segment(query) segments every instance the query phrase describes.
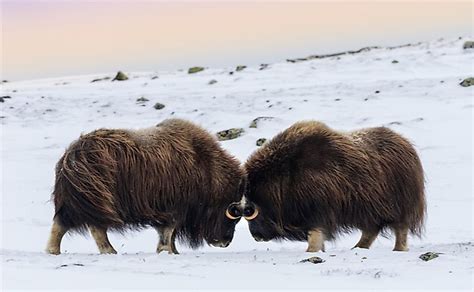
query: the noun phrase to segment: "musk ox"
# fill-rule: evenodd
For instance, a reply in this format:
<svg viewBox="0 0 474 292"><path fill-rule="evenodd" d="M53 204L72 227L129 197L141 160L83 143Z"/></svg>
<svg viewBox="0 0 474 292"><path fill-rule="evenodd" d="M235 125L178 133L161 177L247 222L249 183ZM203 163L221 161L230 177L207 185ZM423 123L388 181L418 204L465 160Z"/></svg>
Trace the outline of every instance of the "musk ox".
<svg viewBox="0 0 474 292"><path fill-rule="evenodd" d="M273 239L284 239L300 241L308 241L308 252L324 251L324 241L333 239L338 233L358 229L362 230L362 235L355 247L368 249L379 233L391 229L395 232L396 240L394 251L407 251L407 231L421 237L425 212L424 182L422 166L414 148L405 138L385 127L370 128L348 133L337 132L320 122L310 121L297 123L279 134L250 156L245 165L248 180L244 200L229 206L228 213L236 218L244 213L249 219L249 230L256 241L267 241Z"/></svg>
<svg viewBox="0 0 474 292"><path fill-rule="evenodd" d="M116 253L107 237L107 230L122 231L150 226L156 229L160 237L157 252L166 251L177 254L175 237L194 248L199 246L205 241L213 246L226 247L231 242L238 218L232 219L225 215L229 204L241 198L243 190L241 182L243 175L239 162L222 149L215 138L203 129L187 121L172 118L163 122L154 127L140 130L100 129L84 135L70 145L57 164L53 198L55 206L55 213L50 237L47 248L48 253L59 254L61 239L67 231L85 232L88 227L101 253Z"/></svg>

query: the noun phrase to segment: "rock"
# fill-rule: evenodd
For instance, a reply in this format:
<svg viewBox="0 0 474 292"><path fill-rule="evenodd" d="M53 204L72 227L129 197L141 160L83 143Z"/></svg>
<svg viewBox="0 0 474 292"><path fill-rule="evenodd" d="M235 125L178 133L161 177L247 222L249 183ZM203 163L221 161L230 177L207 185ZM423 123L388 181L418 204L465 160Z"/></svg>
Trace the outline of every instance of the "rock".
<svg viewBox="0 0 474 292"><path fill-rule="evenodd" d="M269 117L261 116L263 117L258 117L256 118L250 123L249 128L257 128L259 122L262 121L267 121L272 120L275 118L273 117Z"/></svg>
<svg viewBox="0 0 474 292"><path fill-rule="evenodd" d="M424 253L418 257L424 261L429 261L433 259L438 257L441 253L431 252L426 252L428 253Z"/></svg>
<svg viewBox="0 0 474 292"><path fill-rule="evenodd" d="M237 71L241 71L245 69L246 68L248 67L244 65L238 65L235 70L235 71L239 72Z"/></svg>
<svg viewBox="0 0 474 292"><path fill-rule="evenodd" d="M163 104L158 102L153 106L156 110L160 110L164 108L166 106Z"/></svg>
<svg viewBox="0 0 474 292"><path fill-rule="evenodd" d="M114 80L120 81L124 81L129 79L127 75L121 71L118 71L116 75L112 81L116 81Z"/></svg>
<svg viewBox="0 0 474 292"><path fill-rule="evenodd" d="M264 70L268 68L269 64L261 64L259 70Z"/></svg>
<svg viewBox="0 0 474 292"><path fill-rule="evenodd" d="M399 63L399 61L397 60L392 60L392 62L390 63L395 64Z"/></svg>
<svg viewBox="0 0 474 292"><path fill-rule="evenodd" d="M470 77L465 79L460 83L458 84L464 87L468 87L474 85L474 77Z"/></svg>
<svg viewBox="0 0 474 292"><path fill-rule="evenodd" d="M192 67L188 69L188 74L193 74L204 70L206 68L197 66L196 67Z"/></svg>
<svg viewBox="0 0 474 292"><path fill-rule="evenodd" d="M402 125L402 122L396 121L391 121L393 122L389 122L388 125Z"/></svg>
<svg viewBox="0 0 474 292"><path fill-rule="evenodd" d="M256 146L261 146L268 140L265 138L259 138L256 142Z"/></svg>
<svg viewBox="0 0 474 292"><path fill-rule="evenodd" d="M91 83L97 82L99 81L103 81L111 79L111 77L104 77L102 78L97 78L92 80Z"/></svg>
<svg viewBox="0 0 474 292"><path fill-rule="evenodd" d="M5 101L5 99L11 99L11 96L1 96L0 99L0 103L6 102Z"/></svg>
<svg viewBox="0 0 474 292"><path fill-rule="evenodd" d="M153 80L160 78L157 76L154 76L150 79Z"/></svg>
<svg viewBox="0 0 474 292"><path fill-rule="evenodd" d="M474 47L474 41L466 41L463 45L463 49L473 49Z"/></svg>
<svg viewBox="0 0 474 292"><path fill-rule="evenodd" d="M300 263L304 263L309 262L315 264L317 264L325 262L326 261L321 258L316 256L312 257L309 257L311 258L301 260Z"/></svg>
<svg viewBox="0 0 474 292"><path fill-rule="evenodd" d="M142 96L143 97L141 97L136 100L138 104L139 103L143 103L148 101L150 100L146 98Z"/></svg>
<svg viewBox="0 0 474 292"><path fill-rule="evenodd" d="M231 129L220 131L216 133L216 135L219 141L223 141L228 140L235 139L239 137L244 133L244 129L242 128L231 128Z"/></svg>
<svg viewBox="0 0 474 292"><path fill-rule="evenodd" d="M209 81L208 84L211 85L212 85L218 82L217 80L213 79Z"/></svg>
<svg viewBox="0 0 474 292"><path fill-rule="evenodd" d="M8 80L2 80L2 83L8 83Z"/></svg>

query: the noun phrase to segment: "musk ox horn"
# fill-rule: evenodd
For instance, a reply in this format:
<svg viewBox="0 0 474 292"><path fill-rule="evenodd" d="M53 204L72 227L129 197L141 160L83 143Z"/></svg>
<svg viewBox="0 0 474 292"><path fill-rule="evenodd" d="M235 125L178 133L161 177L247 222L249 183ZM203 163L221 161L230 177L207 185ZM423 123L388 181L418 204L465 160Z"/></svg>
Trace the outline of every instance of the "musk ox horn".
<svg viewBox="0 0 474 292"><path fill-rule="evenodd" d="M234 203L230 204L225 213L228 218L232 220L234 220L238 219L243 216L242 215L241 211L238 205L240 203Z"/></svg>
<svg viewBox="0 0 474 292"><path fill-rule="evenodd" d="M258 216L259 212L258 209L252 206L246 206L244 210L244 218L248 221L250 221L254 219Z"/></svg>

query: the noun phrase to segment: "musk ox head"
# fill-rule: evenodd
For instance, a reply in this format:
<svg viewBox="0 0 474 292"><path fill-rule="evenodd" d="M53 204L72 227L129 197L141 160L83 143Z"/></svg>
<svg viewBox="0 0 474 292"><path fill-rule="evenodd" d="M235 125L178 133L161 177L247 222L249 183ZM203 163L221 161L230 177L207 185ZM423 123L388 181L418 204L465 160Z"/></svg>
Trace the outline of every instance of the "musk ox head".
<svg viewBox="0 0 474 292"><path fill-rule="evenodd" d="M233 239L236 224L240 221L240 217L228 217L227 210L225 208L219 208L213 209L209 212L209 216L214 218L214 220L209 220L208 222L214 225L208 232L204 234L204 240L210 245L217 247L225 248L230 244ZM223 210L226 210L224 213Z"/></svg>
<svg viewBox="0 0 474 292"><path fill-rule="evenodd" d="M245 181L243 177L234 177L232 179L233 183L229 184L224 192L226 193L211 207L206 208L206 220L201 234L203 239L211 246L224 248L228 246L234 238L235 227L240 220L242 216L231 213L237 216L233 216L228 212L235 204L234 202L243 196L245 184Z"/></svg>

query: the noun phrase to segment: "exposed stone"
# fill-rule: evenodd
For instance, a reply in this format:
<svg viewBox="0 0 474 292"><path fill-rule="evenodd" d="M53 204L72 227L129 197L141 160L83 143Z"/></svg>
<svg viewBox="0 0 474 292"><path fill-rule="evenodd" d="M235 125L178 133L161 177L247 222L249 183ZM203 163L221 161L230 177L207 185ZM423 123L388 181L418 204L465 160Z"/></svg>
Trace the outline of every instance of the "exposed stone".
<svg viewBox="0 0 474 292"><path fill-rule="evenodd" d="M216 135L219 141L223 141L228 140L235 139L239 137L244 133L244 129L242 128L233 128L229 129L217 132Z"/></svg>
<svg viewBox="0 0 474 292"><path fill-rule="evenodd" d="M118 71L116 75L112 81L116 81L114 80L120 81L124 81L129 79L127 75L121 71Z"/></svg>
<svg viewBox="0 0 474 292"><path fill-rule="evenodd" d="M438 257L441 253L431 252L426 252L428 253L424 253L418 257L424 261L429 261L433 259Z"/></svg>
<svg viewBox="0 0 474 292"><path fill-rule="evenodd" d="M102 81L108 80L112 78L110 77L105 77L101 78L97 78L92 80L91 83Z"/></svg>
<svg viewBox="0 0 474 292"><path fill-rule="evenodd" d="M5 101L5 99L9 99L12 97L10 96L1 96L0 99L0 103L6 102Z"/></svg>
<svg viewBox="0 0 474 292"><path fill-rule="evenodd" d="M473 49L474 47L474 41L466 41L463 45L463 49Z"/></svg>
<svg viewBox="0 0 474 292"><path fill-rule="evenodd" d="M154 76L150 79L154 80L160 78L158 76Z"/></svg>
<svg viewBox="0 0 474 292"><path fill-rule="evenodd" d="M261 116L263 117L258 117L256 118L250 123L249 128L257 128L260 121L269 121L274 119L274 117L269 117Z"/></svg>
<svg viewBox="0 0 474 292"><path fill-rule="evenodd" d="M143 103L148 101L150 100L146 98L142 96L143 97L141 97L136 100L138 104L139 103Z"/></svg>
<svg viewBox="0 0 474 292"><path fill-rule="evenodd" d="M392 62L390 63L395 64L399 63L399 61L397 60L392 60Z"/></svg>
<svg viewBox="0 0 474 292"><path fill-rule="evenodd" d="M264 70L268 68L269 66L269 64L261 64L259 70Z"/></svg>
<svg viewBox="0 0 474 292"><path fill-rule="evenodd" d="M474 85L474 77L470 77L465 79L459 84L464 87L468 87Z"/></svg>
<svg viewBox="0 0 474 292"><path fill-rule="evenodd" d="M235 71L239 72L237 71L241 71L245 69L246 68L248 67L244 65L238 65L235 70Z"/></svg>
<svg viewBox="0 0 474 292"><path fill-rule="evenodd" d="M163 104L158 102L153 106L156 110L160 110L164 108L166 106Z"/></svg>
<svg viewBox="0 0 474 292"><path fill-rule="evenodd" d="M197 66L193 67L192 67L188 69L188 74L193 74L204 70L206 68L202 67Z"/></svg>
<svg viewBox="0 0 474 292"><path fill-rule="evenodd" d="M309 262L315 264L323 263L326 261L321 258L316 256L312 257L309 257L311 258L301 260L300 263L304 263Z"/></svg>
<svg viewBox="0 0 474 292"><path fill-rule="evenodd" d="M213 79L209 81L208 84L211 85L212 85L218 82L217 80Z"/></svg>

